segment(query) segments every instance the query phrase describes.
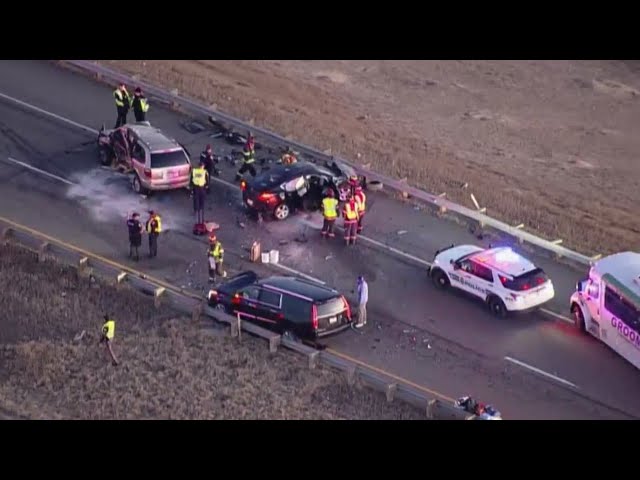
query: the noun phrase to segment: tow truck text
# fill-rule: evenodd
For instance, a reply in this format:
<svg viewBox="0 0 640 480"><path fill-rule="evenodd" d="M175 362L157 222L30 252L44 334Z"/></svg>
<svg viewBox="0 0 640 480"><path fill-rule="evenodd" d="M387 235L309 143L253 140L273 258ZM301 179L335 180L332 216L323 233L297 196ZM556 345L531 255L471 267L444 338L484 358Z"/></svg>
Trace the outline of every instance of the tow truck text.
<svg viewBox="0 0 640 480"><path fill-rule="evenodd" d="M612 317L611 324L618 332L622 336L631 343L637 348L640 349L640 335L634 330L629 327L622 321L616 317Z"/></svg>

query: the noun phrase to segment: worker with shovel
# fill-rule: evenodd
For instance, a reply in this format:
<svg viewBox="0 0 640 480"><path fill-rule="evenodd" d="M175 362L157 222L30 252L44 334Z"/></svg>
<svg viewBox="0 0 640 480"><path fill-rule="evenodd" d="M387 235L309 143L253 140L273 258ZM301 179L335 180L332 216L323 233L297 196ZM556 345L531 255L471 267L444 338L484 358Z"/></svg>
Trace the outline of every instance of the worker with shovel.
<svg viewBox="0 0 640 480"><path fill-rule="evenodd" d="M112 348L112 343L114 338L115 332L115 321L111 319L110 315L104 315L105 322L102 328L102 333L99 344L103 344L102 343L106 344L107 350L111 357L113 366L117 366L119 363L117 360Z"/></svg>

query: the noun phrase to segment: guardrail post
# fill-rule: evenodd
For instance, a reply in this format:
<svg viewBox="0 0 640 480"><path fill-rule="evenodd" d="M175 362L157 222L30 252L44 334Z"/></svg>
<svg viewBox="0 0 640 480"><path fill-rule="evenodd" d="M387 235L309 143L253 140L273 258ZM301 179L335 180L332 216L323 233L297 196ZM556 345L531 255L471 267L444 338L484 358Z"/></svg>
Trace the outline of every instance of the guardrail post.
<svg viewBox="0 0 640 480"><path fill-rule="evenodd" d="M313 351L315 352L310 352L308 355L308 361L309 369L314 369L317 367L319 355L320 351Z"/></svg>
<svg viewBox="0 0 640 480"><path fill-rule="evenodd" d="M38 262L43 262L46 258L46 253L50 245L48 242L43 242L38 249Z"/></svg>
<svg viewBox="0 0 640 480"><path fill-rule="evenodd" d="M123 282L127 279L128 272L120 272L116 277L116 284L120 285Z"/></svg>
<svg viewBox="0 0 640 480"><path fill-rule="evenodd" d="M241 318L239 314L237 314L236 317L236 321L231 321L230 323L231 335L232 339L237 337L240 342L241 340Z"/></svg>
<svg viewBox="0 0 640 480"><path fill-rule="evenodd" d="M352 365L347 368L346 375L347 382L349 386L353 386L355 383L356 379L357 367L356 365Z"/></svg>
<svg viewBox="0 0 640 480"><path fill-rule="evenodd" d="M397 390L397 384L395 383L391 383L393 384L388 384L386 388L386 398L388 403L392 403L394 398L395 393Z"/></svg>
<svg viewBox="0 0 640 480"><path fill-rule="evenodd" d="M203 302L200 302L193 308L192 313L192 320L194 323L199 321L203 312L204 306Z"/></svg>
<svg viewBox="0 0 640 480"><path fill-rule="evenodd" d="M434 417L434 410L436 407L438 401L437 399L433 399L428 402L426 410L426 415L428 419L433 419Z"/></svg>
<svg viewBox="0 0 640 480"><path fill-rule="evenodd" d="M3 244L4 245L8 244L8 243L13 235L14 231L11 227L7 227L2 230L1 237Z"/></svg>
<svg viewBox="0 0 640 480"><path fill-rule="evenodd" d="M161 304L161 299L166 290L164 287L159 287L154 290L154 307L159 308Z"/></svg>
<svg viewBox="0 0 640 480"><path fill-rule="evenodd" d="M276 353L281 341L281 337L282 336L279 335L269 338L269 352L272 353Z"/></svg>
<svg viewBox="0 0 640 480"><path fill-rule="evenodd" d="M92 273L92 269L89 266L89 258L87 257L83 257L79 260L78 267L78 272L81 277L90 277Z"/></svg>

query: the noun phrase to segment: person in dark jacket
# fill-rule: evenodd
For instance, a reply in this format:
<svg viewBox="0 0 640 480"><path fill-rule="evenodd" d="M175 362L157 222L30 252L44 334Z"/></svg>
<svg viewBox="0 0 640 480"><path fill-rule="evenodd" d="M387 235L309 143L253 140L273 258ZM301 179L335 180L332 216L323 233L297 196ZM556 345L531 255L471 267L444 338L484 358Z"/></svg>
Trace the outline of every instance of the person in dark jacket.
<svg viewBox="0 0 640 480"><path fill-rule="evenodd" d="M132 104L133 109L136 122L142 122L146 121L146 113L149 108L149 104L140 87L137 87L134 92L134 98Z"/></svg>
<svg viewBox="0 0 640 480"><path fill-rule="evenodd" d="M220 176L220 170L216 167L219 162L218 158L213 154L211 145L207 144L205 149L200 155L200 161L205 167L210 177L214 175L216 176ZM210 183L207 183L207 192L210 187Z"/></svg>
<svg viewBox="0 0 640 480"><path fill-rule="evenodd" d="M129 234L129 244L130 242L129 258L133 258L135 261L139 261L139 247L141 246L143 227L139 219L139 213L134 212L131 216L127 221L127 225Z"/></svg>
<svg viewBox="0 0 640 480"><path fill-rule="evenodd" d="M132 100L128 92L124 83L120 83L118 87L113 93L117 109L117 120L114 128L116 129L126 124L127 122L127 115L131 106L131 102Z"/></svg>

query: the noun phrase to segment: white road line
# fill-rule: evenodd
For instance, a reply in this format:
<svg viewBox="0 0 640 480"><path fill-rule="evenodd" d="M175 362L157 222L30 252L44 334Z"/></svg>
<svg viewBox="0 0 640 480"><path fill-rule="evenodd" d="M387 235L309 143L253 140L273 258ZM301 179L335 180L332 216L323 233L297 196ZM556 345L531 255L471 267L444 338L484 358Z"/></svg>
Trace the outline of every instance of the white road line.
<svg viewBox="0 0 640 480"><path fill-rule="evenodd" d="M574 320L571 319L560 314L554 312L547 309L542 308L540 311L559 320L572 324L574 324Z"/></svg>
<svg viewBox="0 0 640 480"><path fill-rule="evenodd" d="M507 356L505 356L504 359L509 362L513 363L527 369L554 380L558 382L572 387L578 389L579 387L571 382L532 366L520 361Z"/></svg>
<svg viewBox="0 0 640 480"><path fill-rule="evenodd" d="M284 270L298 275L309 280L313 281L322 285L326 285L326 282L323 281L312 276L305 274L294 269L286 266L279 263L271 263L267 265L271 265Z"/></svg>
<svg viewBox="0 0 640 480"><path fill-rule="evenodd" d="M86 126L56 114L52 113L30 104L25 102L2 93L0 93L0 98L11 101L24 107L38 112L44 115L49 116L63 122L90 133L97 134L99 133L98 130Z"/></svg>
<svg viewBox="0 0 640 480"><path fill-rule="evenodd" d="M90 133L99 134L98 130L86 126L59 115L58 115L2 93L0 93L0 97L18 104L26 108L33 110ZM409 259L431 268L432 263L425 260L405 252L389 246L383 243L368 237L362 235L358 236L363 240L386 250ZM25 167L41 173L52 178L56 178L70 185L75 185L67 180L23 163L16 160L10 159L12 161ZM551 311L542 308L543 312L555 318L573 324L573 320ZM223 185L239 190L239 187L233 183L212 176L211 179ZM318 281L312 277L308 277L313 280ZM297 273L303 275L305 274Z"/></svg>
<svg viewBox="0 0 640 480"><path fill-rule="evenodd" d="M13 163L30 170L45 176L61 182L71 186L77 185L77 184L67 179L48 172L40 169L31 165L12 158L8 156L6 160Z"/></svg>

